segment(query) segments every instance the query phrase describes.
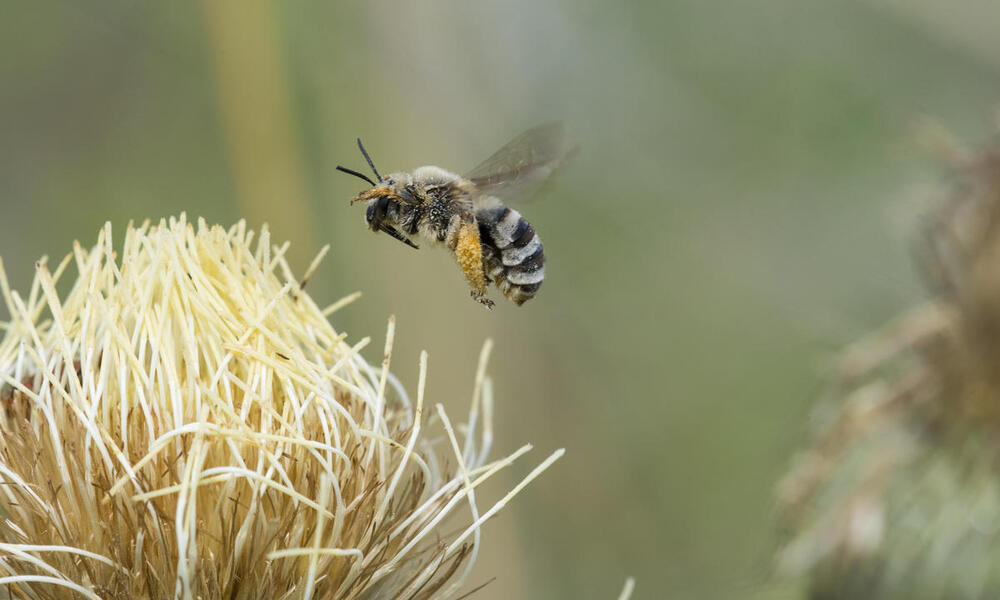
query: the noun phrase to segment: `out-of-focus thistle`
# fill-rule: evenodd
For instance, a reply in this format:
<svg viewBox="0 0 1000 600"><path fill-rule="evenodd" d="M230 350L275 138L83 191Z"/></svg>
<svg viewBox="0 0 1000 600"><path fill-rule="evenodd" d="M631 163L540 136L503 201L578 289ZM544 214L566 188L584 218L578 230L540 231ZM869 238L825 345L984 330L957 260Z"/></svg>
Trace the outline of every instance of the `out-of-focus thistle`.
<svg viewBox="0 0 1000 600"><path fill-rule="evenodd" d="M786 543L778 554L779 567L787 573L807 575L810 598L1000 598L1000 144L994 143L981 152L950 152L957 185L929 220L918 257L933 290L933 299L846 350L831 401L817 415L817 434L810 448L799 455L778 489L778 504L789 530Z"/></svg>
<svg viewBox="0 0 1000 600"><path fill-rule="evenodd" d="M413 403L388 369L394 328L390 319L383 364L373 368L358 355L368 338L350 346L325 318L351 298L321 310L293 278L283 257L287 245L273 249L266 228L256 241L242 222L229 229L189 224L182 218L128 229L117 261L108 225L91 251L79 246L51 272L43 259L27 298L10 289L0 263L0 287L11 316L0 345L2 432L0 439L0 592L19 598L229 598L426 599L457 593L477 553L481 525L562 453L551 454L504 497L484 509L477 506L475 488L526 452L528 445L500 460L490 462L492 399L485 367L489 344L483 350L466 427L457 434L440 405L430 412L424 405L426 355L421 356L418 392ZM57 282L71 264L80 274L64 299L56 293Z"/></svg>

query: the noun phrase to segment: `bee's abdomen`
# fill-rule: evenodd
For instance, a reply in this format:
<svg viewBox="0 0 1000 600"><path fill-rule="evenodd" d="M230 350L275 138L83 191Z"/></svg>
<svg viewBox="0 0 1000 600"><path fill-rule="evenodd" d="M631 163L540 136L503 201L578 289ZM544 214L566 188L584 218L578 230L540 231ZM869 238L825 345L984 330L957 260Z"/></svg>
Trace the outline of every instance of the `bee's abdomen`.
<svg viewBox="0 0 1000 600"><path fill-rule="evenodd" d="M483 211L476 215L480 225L481 240L483 244L483 259L485 272L507 298L519 305L531 298L535 295L544 278L545 257L541 241L533 228L517 211L504 206L497 206Z"/></svg>

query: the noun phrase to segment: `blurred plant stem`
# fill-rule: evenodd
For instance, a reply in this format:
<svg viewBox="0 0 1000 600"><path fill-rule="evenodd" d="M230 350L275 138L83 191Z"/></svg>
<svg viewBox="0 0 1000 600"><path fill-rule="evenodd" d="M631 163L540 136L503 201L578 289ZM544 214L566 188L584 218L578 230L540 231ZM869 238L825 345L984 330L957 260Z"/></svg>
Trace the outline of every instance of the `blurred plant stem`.
<svg viewBox="0 0 1000 600"><path fill-rule="evenodd" d="M272 3L267 0L204 0L202 4L207 37L214 68L219 110L234 177L238 207L250 223L257 224L267 221L278 237L295 237L298 241L289 257L293 263L305 260L314 247L309 223L306 190L299 148L294 131L283 61L280 57Z"/></svg>

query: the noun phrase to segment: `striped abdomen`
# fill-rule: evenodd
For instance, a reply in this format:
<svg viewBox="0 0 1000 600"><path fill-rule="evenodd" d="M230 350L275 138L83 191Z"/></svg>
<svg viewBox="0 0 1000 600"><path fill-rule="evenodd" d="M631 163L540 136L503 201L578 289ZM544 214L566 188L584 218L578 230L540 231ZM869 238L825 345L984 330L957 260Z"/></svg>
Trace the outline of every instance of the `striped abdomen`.
<svg viewBox="0 0 1000 600"><path fill-rule="evenodd" d="M535 295L543 280L545 258L541 241L532 227L517 211L501 205L477 211L476 217L479 224L485 275L491 279L508 299L520 305Z"/></svg>

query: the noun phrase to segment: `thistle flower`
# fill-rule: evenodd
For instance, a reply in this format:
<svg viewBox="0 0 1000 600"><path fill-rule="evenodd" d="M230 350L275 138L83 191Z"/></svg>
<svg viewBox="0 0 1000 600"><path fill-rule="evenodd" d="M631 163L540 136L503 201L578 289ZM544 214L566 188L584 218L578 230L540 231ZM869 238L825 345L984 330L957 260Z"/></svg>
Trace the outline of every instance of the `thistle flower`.
<svg viewBox="0 0 1000 600"><path fill-rule="evenodd" d="M487 460L492 440L492 393L485 369L490 343L483 348L466 427L455 430L440 404L430 411L425 403L426 354L421 354L417 397L412 401L389 370L394 328L390 318L382 365L372 367L359 355L369 338L350 345L326 318L357 295L320 309L292 276L283 256L288 244L273 249L266 228L256 237L242 222L227 230L180 218L128 228L118 261L107 225L90 251L78 245L52 272L43 258L26 299L10 289L0 262L0 291L11 315L0 348L2 435L0 442L0 588L19 598L236 598L427 599L457 592L475 559L483 523L563 453L560 449L543 461L504 497L482 508L477 504L476 487L531 449L528 445L499 460ZM61 298L56 287L72 264L79 274L67 296Z"/></svg>
<svg viewBox="0 0 1000 600"><path fill-rule="evenodd" d="M778 555L779 567L788 574L807 575L811 598L979 598L1000 596L1000 369L1000 146L995 143L978 154L955 148L949 154L958 185L932 217L921 247L921 264L935 294L932 300L904 314L882 330L846 349L833 399L817 413L817 432L811 447L800 454L778 489L779 504L788 529L787 542Z"/></svg>

